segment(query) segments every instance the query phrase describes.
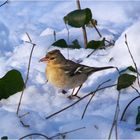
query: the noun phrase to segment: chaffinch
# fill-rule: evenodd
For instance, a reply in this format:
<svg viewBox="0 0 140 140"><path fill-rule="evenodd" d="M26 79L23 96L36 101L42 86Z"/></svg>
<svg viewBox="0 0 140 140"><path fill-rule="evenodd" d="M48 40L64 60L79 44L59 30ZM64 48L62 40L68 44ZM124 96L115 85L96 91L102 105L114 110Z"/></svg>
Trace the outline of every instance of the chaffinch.
<svg viewBox="0 0 140 140"><path fill-rule="evenodd" d="M89 76L95 72L107 69L113 68L115 68L111 66L105 67L92 67L76 63L72 61L67 59L63 56L59 50L53 50L49 52L48 52L44 58L40 59L40 62L46 62L47 64L46 70L46 74L48 81L54 85L55 86L62 89L75 89L76 87L80 87L79 88L76 93L76 94L73 95L73 92L72 95L73 96L77 96L77 95L83 83L87 80ZM74 93L74 90L73 91Z"/></svg>

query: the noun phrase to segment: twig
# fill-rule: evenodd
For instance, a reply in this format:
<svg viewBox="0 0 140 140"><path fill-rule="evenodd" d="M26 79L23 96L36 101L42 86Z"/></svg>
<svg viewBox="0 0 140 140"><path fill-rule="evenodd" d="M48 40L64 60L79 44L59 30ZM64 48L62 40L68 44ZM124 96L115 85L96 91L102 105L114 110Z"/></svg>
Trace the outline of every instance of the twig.
<svg viewBox="0 0 140 140"><path fill-rule="evenodd" d="M91 22L92 25L95 29L100 37L102 37L102 36L98 29L94 23L92 19Z"/></svg>
<svg viewBox="0 0 140 140"><path fill-rule="evenodd" d="M69 45L70 41L69 43L70 38L70 34L69 29L67 25L68 24L65 24L67 32L67 40Z"/></svg>
<svg viewBox="0 0 140 140"><path fill-rule="evenodd" d="M117 101L116 108L113 121L109 134L108 139L109 140L111 139L111 137L113 130L113 129L115 125L115 129L116 139L118 139L118 135L117 126L119 111L119 103L121 91L120 93L120 90L118 96Z"/></svg>
<svg viewBox="0 0 140 140"><path fill-rule="evenodd" d="M59 133L53 136L49 137L46 135L39 133L32 133L24 136L18 139L21 140L28 137L37 135L40 136L41 136L48 140L53 139L59 136L64 136L69 133L70 133L83 129L87 128L86 127L82 127L72 130L61 133Z"/></svg>
<svg viewBox="0 0 140 140"><path fill-rule="evenodd" d="M86 56L86 58L89 58L96 50L95 48L91 53Z"/></svg>
<svg viewBox="0 0 140 140"><path fill-rule="evenodd" d="M114 45L115 42L114 40L111 41L114 41L112 44L112 42L105 39L105 41L111 45L115 46Z"/></svg>
<svg viewBox="0 0 140 140"><path fill-rule="evenodd" d="M119 103L121 91L120 93L120 90L118 96L117 101L116 108L113 121L110 131L108 139L111 139L111 137L113 130L113 129L115 125L115 129L116 139L118 139L118 134L117 125L119 113ZM120 70L117 68L119 67L115 67L119 75L120 75Z"/></svg>
<svg viewBox="0 0 140 140"><path fill-rule="evenodd" d="M125 33L125 43L127 47L129 53L134 64L135 68L137 72L137 79L139 87L140 87L139 74L137 66L132 54L129 47L127 39L127 35Z"/></svg>
<svg viewBox="0 0 140 140"><path fill-rule="evenodd" d="M84 46L86 49L88 41L87 36L86 27L84 25L82 28L84 40ZM81 9L80 2L80 0L76 0L77 6L79 10Z"/></svg>
<svg viewBox="0 0 140 140"><path fill-rule="evenodd" d="M55 116L56 115L68 109L73 106L87 97L98 91L108 88L110 88L115 86L118 84L113 84L115 85L111 85L97 89L80 98L80 99L76 101L70 105L69 105L62 109L46 117L46 119L48 119Z"/></svg>
<svg viewBox="0 0 140 140"><path fill-rule="evenodd" d="M32 48L30 54L28 65L27 73L24 86L22 91L18 105L16 114L19 116L19 110L21 103L24 91L26 87L28 81L30 69L31 61L32 56L34 48L34 47L37 45L33 43L28 33L26 33L26 34L29 39L31 44L32 44Z"/></svg>
<svg viewBox="0 0 140 140"><path fill-rule="evenodd" d="M137 90L139 89L137 89L133 86L131 84L131 86L140 96L140 92Z"/></svg>
<svg viewBox="0 0 140 140"><path fill-rule="evenodd" d="M91 23L93 27L94 27L98 34L101 39L102 36L96 25L94 23L92 19L91 22ZM111 45L113 45L115 44L105 39L105 41Z"/></svg>
<svg viewBox="0 0 140 140"><path fill-rule="evenodd" d="M25 124L20 118L20 122L24 127L29 128L31 126L26 124Z"/></svg>
<svg viewBox="0 0 140 140"><path fill-rule="evenodd" d="M92 24L95 29L99 35L101 38L102 36L98 29L96 25L95 26L92 20L91 22ZM108 45L114 45L114 43L112 43L112 42L107 40L107 39L104 40L108 43L110 44Z"/></svg>
<svg viewBox="0 0 140 140"><path fill-rule="evenodd" d="M61 133L59 133L49 138L50 139L52 139L59 136L63 136L69 133L70 133L83 129L87 128L86 127L82 127L80 128L79 128L65 132Z"/></svg>
<svg viewBox="0 0 140 140"><path fill-rule="evenodd" d="M83 112L81 119L83 119L85 114L88 107L88 106L93 98L95 94L95 92L94 92L88 102ZM104 84L110 81L111 79L108 80L98 85L97 90Z"/></svg>
<svg viewBox="0 0 140 140"><path fill-rule="evenodd" d="M67 37L68 47L67 48L68 58L69 60L69 40L70 36L69 29L67 25L68 24L65 24L67 31Z"/></svg>
<svg viewBox="0 0 140 140"><path fill-rule="evenodd" d="M28 112L24 114L19 116L19 118L22 118L31 113L29 112Z"/></svg>
<svg viewBox="0 0 140 140"><path fill-rule="evenodd" d="M3 5L8 4L9 0L6 0L5 2L0 5L0 7L5 6Z"/></svg>
<svg viewBox="0 0 140 140"><path fill-rule="evenodd" d="M136 99L140 98L140 96L138 96L136 97L130 101L126 107L125 108L122 114L120 121L123 121L124 116L128 108Z"/></svg>
<svg viewBox="0 0 140 140"><path fill-rule="evenodd" d="M54 37L54 41L56 41L56 34L55 29L53 33Z"/></svg>
<svg viewBox="0 0 140 140"><path fill-rule="evenodd" d="M39 133L33 133L26 135L18 139L21 140L30 136L35 136L33 135L41 136L48 140L49 138L49 137L43 134Z"/></svg>

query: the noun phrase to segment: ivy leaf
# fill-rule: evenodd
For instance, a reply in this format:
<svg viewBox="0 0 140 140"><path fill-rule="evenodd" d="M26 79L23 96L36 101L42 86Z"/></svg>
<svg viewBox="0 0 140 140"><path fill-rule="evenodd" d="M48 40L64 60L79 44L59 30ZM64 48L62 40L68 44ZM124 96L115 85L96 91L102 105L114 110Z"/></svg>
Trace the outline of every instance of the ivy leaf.
<svg viewBox="0 0 140 140"><path fill-rule="evenodd" d="M73 39L72 45L69 45L69 48L74 48L78 49L81 48L81 47L78 40L76 38L74 41Z"/></svg>
<svg viewBox="0 0 140 140"><path fill-rule="evenodd" d="M20 72L16 70L10 70L12 71L8 71L5 76L0 79L0 100L3 99L5 99L14 94L23 90L24 86L24 82L22 76Z"/></svg>
<svg viewBox="0 0 140 140"><path fill-rule="evenodd" d="M64 39L60 39L58 40L52 44L52 46L56 46L62 48L68 48L68 46L65 40Z"/></svg>
<svg viewBox="0 0 140 140"><path fill-rule="evenodd" d="M136 117L136 123L137 125L140 124L140 106L138 106L138 113Z"/></svg>
<svg viewBox="0 0 140 140"><path fill-rule="evenodd" d="M105 45L105 38L102 39L104 40L98 41L92 40L88 42L87 47L87 48L94 49L100 49L104 47Z"/></svg>
<svg viewBox="0 0 140 140"><path fill-rule="evenodd" d="M117 86L117 90L120 90L128 87L131 86L136 79L136 76L128 74L123 74L119 76Z"/></svg>
<svg viewBox="0 0 140 140"><path fill-rule="evenodd" d="M140 131L140 128L136 128L135 131Z"/></svg>
<svg viewBox="0 0 140 140"><path fill-rule="evenodd" d="M136 69L134 67L130 66L128 67L127 68L127 69L135 73L137 73Z"/></svg>
<svg viewBox="0 0 140 140"><path fill-rule="evenodd" d="M87 9L75 10L73 11L68 14L63 18L65 23L73 27L79 28L87 24L88 22L89 24L89 22L92 18L92 13L90 9L89 8L85 8Z"/></svg>
<svg viewBox="0 0 140 140"><path fill-rule="evenodd" d="M3 136L2 138L1 136L1 140L8 140L8 137L7 136Z"/></svg>

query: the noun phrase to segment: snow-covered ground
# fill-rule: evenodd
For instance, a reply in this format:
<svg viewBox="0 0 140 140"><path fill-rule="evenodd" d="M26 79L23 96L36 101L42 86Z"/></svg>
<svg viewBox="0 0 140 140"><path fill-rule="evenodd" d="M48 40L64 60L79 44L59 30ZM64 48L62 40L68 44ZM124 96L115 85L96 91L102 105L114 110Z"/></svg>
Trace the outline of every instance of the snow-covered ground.
<svg viewBox="0 0 140 140"><path fill-rule="evenodd" d="M18 1L11 0L9 4L0 8L0 77L2 77L8 70L17 69L22 73L24 80L26 75L29 55L30 55L31 45L26 43L27 38L25 32L29 33L34 43L36 44L33 54L28 84L25 90L22 102L20 114L23 114L29 111L29 114L22 118L22 122L31 126L29 128L23 127L16 115L17 104L19 103L20 92L6 99L0 100L0 137L7 136L11 139L18 139L23 136L32 133L40 133L50 137L56 134L65 132L83 127L85 128L66 134L65 139L107 139L108 137L114 116L118 92L115 87L110 88L97 92L88 108L84 118L81 121L81 116L88 101L89 97L83 100L74 106L47 120L44 118L51 114L60 110L76 101L78 99L71 100L66 97L71 93L71 89L65 96L61 91L50 84L46 82L45 73L45 64L39 63L39 59L45 55L47 51L55 48L49 46L54 42L53 32L55 29L57 39L62 38L67 39L67 32L63 19L64 16L71 11L77 8L75 1ZM140 18L139 20L140 5L139 1L91 1L81 1L81 5L83 8L87 7L91 8L94 18L98 20L100 32L108 39L113 39L116 41L115 46L102 50L96 51L91 57L87 58L86 57L92 50L80 48L80 49L69 50L69 58L74 61L78 60L82 60L82 64L93 66L116 66L120 69L122 69L133 64L126 47L124 35L127 34L131 51L138 66L139 71L140 69L140 65L139 61L140 47L139 48L140 41L139 37L140 31ZM140 104L138 98L130 107L126 113L125 122L118 121L118 139L140 139L140 133L135 130L136 126L135 123L137 112L137 108ZM85 83L80 91L79 96L83 96L96 89L98 85L107 80L110 79L112 80L104 85L114 84L117 82L118 72L114 69L94 73ZM129 88L121 91L119 119L124 108L131 99L137 96L137 94L133 89ZM70 27L70 41L76 38L78 39L81 45L83 45L83 41L81 29L75 29ZM88 29L88 39L99 39L98 35L93 29ZM67 49L60 49L66 58L68 57L68 53ZM114 132L112 138L116 138ZM134 86L139 89L135 82ZM36 135L32 138L38 138ZM112 61L109 60L113 57Z"/></svg>

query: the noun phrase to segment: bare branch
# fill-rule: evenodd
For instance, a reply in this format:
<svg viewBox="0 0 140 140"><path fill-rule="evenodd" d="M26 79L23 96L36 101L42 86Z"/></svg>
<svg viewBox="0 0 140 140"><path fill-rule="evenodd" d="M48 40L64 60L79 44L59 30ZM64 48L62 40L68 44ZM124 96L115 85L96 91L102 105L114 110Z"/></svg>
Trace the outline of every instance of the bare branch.
<svg viewBox="0 0 140 140"><path fill-rule="evenodd" d="M133 86L131 84L131 86L140 96L140 92L137 90L139 89L137 89Z"/></svg>
<svg viewBox="0 0 140 140"><path fill-rule="evenodd" d="M33 133L29 134L18 139L21 140L27 138L27 137L36 135L37 136L41 136L48 140L49 138L49 137L43 134L39 133Z"/></svg>
<svg viewBox="0 0 140 140"><path fill-rule="evenodd" d="M89 58L96 50L95 48L91 53L86 56L86 58Z"/></svg>
<svg viewBox="0 0 140 140"><path fill-rule="evenodd" d="M91 22L92 25L95 29L100 37L102 37L102 36L98 29L94 23L92 19Z"/></svg>
<svg viewBox="0 0 140 140"><path fill-rule="evenodd" d="M19 118L22 118L31 113L29 112L28 112L24 114L19 116Z"/></svg>
<svg viewBox="0 0 140 140"><path fill-rule="evenodd" d="M28 33L26 31L26 34L29 40L29 43L32 43L32 41Z"/></svg>
<svg viewBox="0 0 140 140"><path fill-rule="evenodd" d="M108 140L112 139L111 138L111 137L113 130L114 126L115 127L115 131L116 139L118 139L118 132L117 128L118 124L117 126L119 112L120 108L119 107L119 103L121 91L120 93L120 90L118 96L117 101L116 108L113 121L109 134Z"/></svg>
<svg viewBox="0 0 140 140"><path fill-rule="evenodd" d="M20 122L24 127L29 128L31 126L26 124L25 124L20 118Z"/></svg>
<svg viewBox="0 0 140 140"><path fill-rule="evenodd" d="M59 133L49 138L50 139L52 139L59 136L63 136L69 133L70 133L83 129L87 128L86 127L82 127L80 128L79 128L65 132L61 133Z"/></svg>
<svg viewBox="0 0 140 140"><path fill-rule="evenodd" d="M120 121L123 121L124 116L128 108L136 99L140 98L140 96L138 96L136 97L130 101L126 107L125 108L122 114Z"/></svg>
<svg viewBox="0 0 140 140"><path fill-rule="evenodd" d="M113 84L115 85L111 85L97 89L80 98L80 99L76 101L70 105L69 105L62 109L46 117L46 119L48 119L55 116L56 115L68 109L76 104L84 99L98 91L108 88L110 88L115 86L118 84Z"/></svg>
<svg viewBox="0 0 140 140"><path fill-rule="evenodd" d="M88 106L93 98L95 94L95 92L94 92L88 102L86 106L82 115L81 119L83 119L85 114L88 107ZM104 84L110 81L111 79L108 80L100 84L97 88L97 90Z"/></svg>
<svg viewBox="0 0 140 140"><path fill-rule="evenodd" d="M86 49L88 41L87 36L86 27L84 25L82 28L84 40L84 46ZM76 0L77 6L79 10L81 9L80 0Z"/></svg>
<svg viewBox="0 0 140 140"><path fill-rule="evenodd" d="M137 72L137 79L139 87L140 87L139 74L138 70L137 65L131 52L129 47L127 39L127 35L125 33L125 43L127 47L128 51L133 62L136 70Z"/></svg>
<svg viewBox="0 0 140 140"><path fill-rule="evenodd" d="M28 65L27 73L24 86L22 91L18 105L16 114L19 116L19 110L21 103L24 91L26 87L28 81L30 69L31 61L32 56L34 48L36 45L37 44L32 43L32 40L31 39L28 33L26 33L28 38L29 38L31 44L32 44L32 48L30 54Z"/></svg>
<svg viewBox="0 0 140 140"><path fill-rule="evenodd" d="M56 41L56 34L55 29L53 33L54 37L54 41Z"/></svg>
<svg viewBox="0 0 140 140"><path fill-rule="evenodd" d="M0 5L0 7L5 6L3 5L8 4L9 0L6 0L5 2Z"/></svg>

